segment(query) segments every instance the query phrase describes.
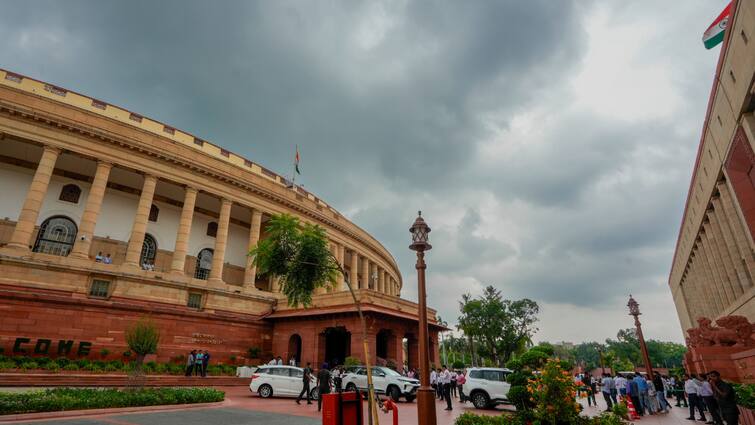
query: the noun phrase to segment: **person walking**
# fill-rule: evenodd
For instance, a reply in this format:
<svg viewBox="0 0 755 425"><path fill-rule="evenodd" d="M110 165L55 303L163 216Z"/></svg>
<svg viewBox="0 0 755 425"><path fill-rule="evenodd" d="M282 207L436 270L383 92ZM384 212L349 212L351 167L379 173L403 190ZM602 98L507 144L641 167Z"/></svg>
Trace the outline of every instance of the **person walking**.
<svg viewBox="0 0 755 425"><path fill-rule="evenodd" d="M459 395L460 402L462 403L466 403L466 397L464 394L463 389L464 385L466 382L466 373L465 371L461 371L457 376L457 383Z"/></svg>
<svg viewBox="0 0 755 425"><path fill-rule="evenodd" d="M630 375L627 379L627 394L631 399L637 412L640 416L644 416L644 410L642 406L640 389L639 384L634 375Z"/></svg>
<svg viewBox="0 0 755 425"><path fill-rule="evenodd" d="M210 359L210 354L206 349L203 354L202 361L202 377L206 377L208 367Z"/></svg>
<svg viewBox="0 0 755 425"><path fill-rule="evenodd" d="M614 382L609 373L604 373L601 383L601 391L604 399L607 405L606 412L612 411L613 401L611 392L615 391Z"/></svg>
<svg viewBox="0 0 755 425"><path fill-rule="evenodd" d="M617 375L614 379L614 385L618 392L621 397L626 397L627 395L627 382L626 378L621 375Z"/></svg>
<svg viewBox="0 0 755 425"><path fill-rule="evenodd" d="M342 375L341 366L336 366L332 371L332 375L334 386L336 392L341 393L342 391Z"/></svg>
<svg viewBox="0 0 755 425"><path fill-rule="evenodd" d="M654 377L652 383L655 389L658 402L659 410L663 410L664 413L668 413L670 408L672 408L665 395L666 384L661 376L658 372L654 372Z"/></svg>
<svg viewBox="0 0 755 425"><path fill-rule="evenodd" d="M647 397L647 393L648 387L645 379L638 373L631 379L637 386L637 397L639 401L639 406L634 406L638 409L638 413L643 417L649 407L646 405ZM647 413L652 414L652 411Z"/></svg>
<svg viewBox="0 0 755 425"><path fill-rule="evenodd" d="M726 423L726 425L738 425L738 421L739 411L737 407L737 403L736 394L733 387L728 383L722 380L719 372L714 370L708 374L708 382L710 383L721 414L722 418Z"/></svg>
<svg viewBox="0 0 755 425"><path fill-rule="evenodd" d="M327 362L322 365L321 369L317 372L317 385L319 390L318 401L318 412L322 411L321 410L323 397L324 394L329 394L331 391L330 382L331 378L331 374L328 368L328 364Z"/></svg>
<svg viewBox="0 0 755 425"><path fill-rule="evenodd" d="M451 381L450 386L451 396L454 398L458 397L457 396L457 373L454 369L450 371L451 375Z"/></svg>
<svg viewBox="0 0 755 425"><path fill-rule="evenodd" d="M187 361L186 365L185 376L187 377L191 376L194 368L196 351L192 350L187 357Z"/></svg>
<svg viewBox="0 0 755 425"><path fill-rule="evenodd" d="M591 376L585 375L584 379L587 389L587 393L588 406L592 405L591 404L597 407L596 395L597 389L597 383L595 379Z"/></svg>
<svg viewBox="0 0 755 425"><path fill-rule="evenodd" d="M684 380L680 377L678 378L672 378L673 382L673 387L677 402L676 403L676 407L681 407L688 408L688 403L685 390L684 389ZM681 405L683 401L683 406Z"/></svg>
<svg viewBox="0 0 755 425"><path fill-rule="evenodd" d="M684 379L684 392L685 392L689 403L690 415L687 419L690 420L695 420L695 409L698 410L700 417L699 421L707 421L703 409L702 401L699 397L699 387L696 382L695 375L690 376L685 374Z"/></svg>
<svg viewBox="0 0 755 425"><path fill-rule="evenodd" d="M302 381L303 383L303 388L296 400L297 405L298 403L299 405L301 400L306 394L307 404L312 404L311 399L310 391L311 375L312 371L311 367L311 363L307 362L307 364L303 371Z"/></svg>
<svg viewBox="0 0 755 425"><path fill-rule="evenodd" d="M438 398L438 393L439 395L438 388L438 374L435 369L431 369L430 378L430 384L433 389L435 393L436 398Z"/></svg>
<svg viewBox="0 0 755 425"><path fill-rule="evenodd" d="M447 406L445 410L452 411L451 396L451 373L444 364L443 369L439 375L439 379L442 390L442 395L443 399L445 399Z"/></svg>
<svg viewBox="0 0 755 425"><path fill-rule="evenodd" d="M717 425L722 425L723 423L719 411L718 404L714 396L714 392L706 374L702 374L701 377L699 390L698 394L711 416L712 422Z"/></svg>

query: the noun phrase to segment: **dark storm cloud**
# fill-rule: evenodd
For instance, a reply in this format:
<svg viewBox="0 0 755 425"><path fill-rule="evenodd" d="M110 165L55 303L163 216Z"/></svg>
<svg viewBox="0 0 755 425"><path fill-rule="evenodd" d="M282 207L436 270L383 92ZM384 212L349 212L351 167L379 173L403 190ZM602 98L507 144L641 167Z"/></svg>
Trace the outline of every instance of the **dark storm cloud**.
<svg viewBox="0 0 755 425"><path fill-rule="evenodd" d="M623 287L651 282L666 273L678 221L691 149L678 148L690 134L680 133L669 122L638 123L613 119L570 108L569 79L584 64L586 13L593 3L542 0L528 1L423 2L165 1L152 2L32 1L6 5L0 18L0 55L3 67L121 105L206 138L279 172L289 173L295 143L301 147L303 175L300 181L382 241L396 257L404 273L404 295L414 297L414 259L408 248L408 227L421 207L433 227L430 276L448 285L430 293L430 303L439 306L444 317L454 319L457 295L490 283L506 289L506 294L576 304L626 292ZM507 146L513 142L498 134L510 128L512 118L531 109L550 109L556 118L534 127L544 132L534 140L519 140L509 157L486 156L485 144ZM669 172L643 177L644 171L669 165ZM660 152L642 150L647 146L660 146Z"/></svg>

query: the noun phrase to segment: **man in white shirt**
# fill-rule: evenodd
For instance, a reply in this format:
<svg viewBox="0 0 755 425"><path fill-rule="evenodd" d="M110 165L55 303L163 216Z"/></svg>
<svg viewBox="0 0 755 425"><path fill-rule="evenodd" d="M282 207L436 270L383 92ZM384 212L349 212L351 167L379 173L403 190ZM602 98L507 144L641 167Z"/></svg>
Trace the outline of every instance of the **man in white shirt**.
<svg viewBox="0 0 755 425"><path fill-rule="evenodd" d="M430 375L430 384L433 389L434 389L436 396L438 395L438 375L435 369L432 369Z"/></svg>
<svg viewBox="0 0 755 425"><path fill-rule="evenodd" d="M450 411L452 409L450 393L451 376L450 372L444 364L442 372L438 376L439 385L441 385L443 398L444 398L447 404L446 410Z"/></svg>
<svg viewBox="0 0 755 425"><path fill-rule="evenodd" d="M621 375L617 375L615 379L614 380L614 385L617 390L622 397L624 397L627 395L626 388L627 380Z"/></svg>
<svg viewBox="0 0 755 425"><path fill-rule="evenodd" d="M276 359L275 357L271 359L268 363L268 365L276 365Z"/></svg>
<svg viewBox="0 0 755 425"><path fill-rule="evenodd" d="M691 379L689 375L684 375L684 389L688 399L690 412L690 416L687 420L695 420L694 416L695 408L697 408L700 415L700 421L707 421L703 409L702 400L698 395L700 388L700 386L694 374Z"/></svg>

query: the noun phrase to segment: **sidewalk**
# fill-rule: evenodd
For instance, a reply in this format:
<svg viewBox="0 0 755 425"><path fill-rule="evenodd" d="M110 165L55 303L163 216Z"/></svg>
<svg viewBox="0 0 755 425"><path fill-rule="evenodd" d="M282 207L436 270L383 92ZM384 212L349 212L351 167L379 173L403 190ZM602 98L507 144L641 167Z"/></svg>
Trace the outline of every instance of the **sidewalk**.
<svg viewBox="0 0 755 425"><path fill-rule="evenodd" d="M668 414L643 415L640 420L633 421L633 423L645 425L679 425L684 424L688 425L693 424L702 424L705 422L687 420L689 413L689 408L677 407L672 403L673 408L671 410ZM584 412L592 417L600 414L607 408L601 394L597 400L598 404L598 407L588 407L586 398L579 399L579 401L585 408Z"/></svg>

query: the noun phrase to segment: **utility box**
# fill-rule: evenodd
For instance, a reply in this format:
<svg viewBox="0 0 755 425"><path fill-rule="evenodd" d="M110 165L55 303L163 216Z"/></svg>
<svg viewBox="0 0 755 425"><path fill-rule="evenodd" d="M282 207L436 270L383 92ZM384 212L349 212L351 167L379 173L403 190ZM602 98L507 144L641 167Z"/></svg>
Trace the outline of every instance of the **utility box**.
<svg viewBox="0 0 755 425"><path fill-rule="evenodd" d="M343 393L322 394L322 425L363 425L363 405L362 394L358 392L341 392Z"/></svg>

